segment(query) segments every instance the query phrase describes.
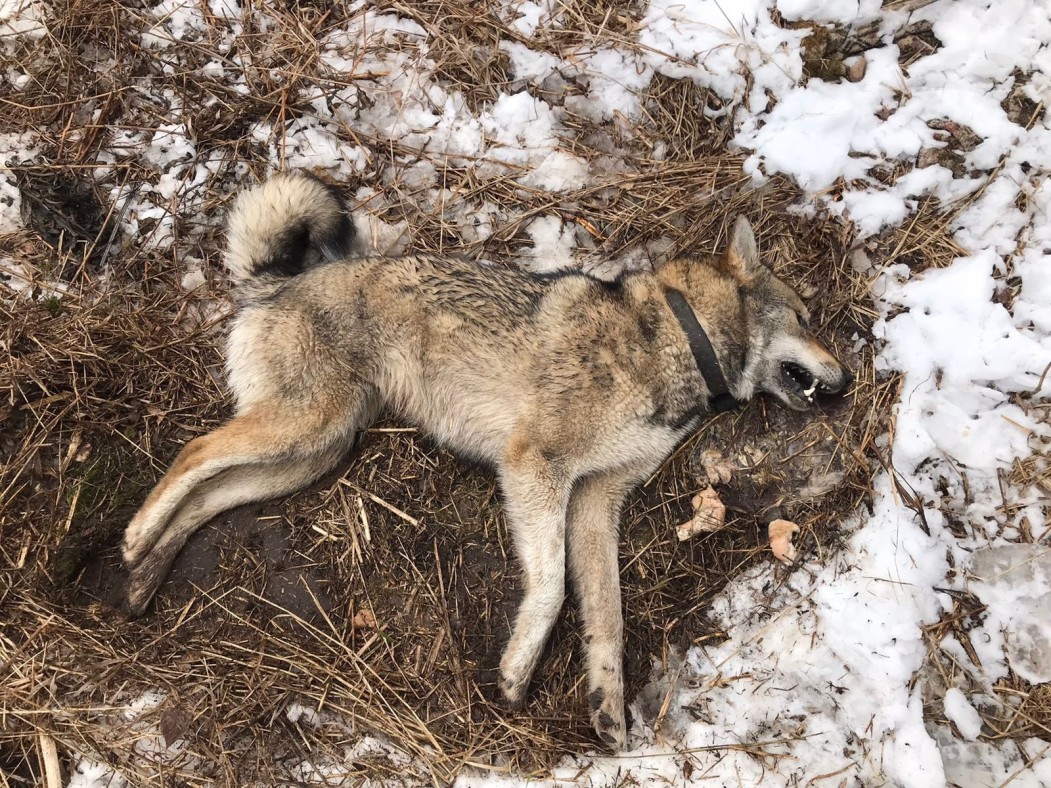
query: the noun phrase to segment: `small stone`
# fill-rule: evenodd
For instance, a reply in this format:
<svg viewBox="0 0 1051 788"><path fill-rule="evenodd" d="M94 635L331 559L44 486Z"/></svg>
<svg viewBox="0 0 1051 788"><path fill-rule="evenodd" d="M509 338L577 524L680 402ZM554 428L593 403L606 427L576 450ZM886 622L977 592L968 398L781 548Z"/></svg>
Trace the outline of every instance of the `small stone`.
<svg viewBox="0 0 1051 788"><path fill-rule="evenodd" d="M845 74L846 79L851 82L859 82L864 78L867 68L867 59L862 55L844 60Z"/></svg>

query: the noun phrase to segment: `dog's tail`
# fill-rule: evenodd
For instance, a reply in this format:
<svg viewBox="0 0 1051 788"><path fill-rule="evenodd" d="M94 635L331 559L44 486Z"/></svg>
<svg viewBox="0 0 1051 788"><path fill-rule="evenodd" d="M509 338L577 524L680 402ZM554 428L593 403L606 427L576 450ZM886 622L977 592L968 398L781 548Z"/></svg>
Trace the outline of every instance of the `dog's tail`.
<svg viewBox="0 0 1051 788"><path fill-rule="evenodd" d="M225 263L234 281L239 300L252 301L271 295L286 279L320 263L347 258L355 249L356 230L345 203L338 191L314 177L304 174L274 176L264 183L241 194L228 217L228 242Z"/></svg>

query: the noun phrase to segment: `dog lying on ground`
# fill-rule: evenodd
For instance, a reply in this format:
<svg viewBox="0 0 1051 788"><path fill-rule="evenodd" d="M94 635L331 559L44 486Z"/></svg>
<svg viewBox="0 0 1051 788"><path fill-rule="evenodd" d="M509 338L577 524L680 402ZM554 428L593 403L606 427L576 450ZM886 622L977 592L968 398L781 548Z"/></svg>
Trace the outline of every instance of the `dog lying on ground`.
<svg viewBox="0 0 1051 788"><path fill-rule="evenodd" d="M230 217L227 262L241 306L228 337L227 368L237 413L228 424L187 444L127 527L122 554L130 570L127 602L134 615L142 613L189 536L215 515L241 504L284 495L309 485L335 466L382 410L394 412L453 450L495 467L524 578L524 595L500 667L500 689L511 704L521 704L543 647L563 603L568 561L586 630L586 668L593 727L604 742L618 749L626 744L617 525L625 498L699 423L701 414L767 392L795 410L810 407L817 392L840 393L853 377L808 331L808 311L797 294L760 263L751 226L738 218L727 251L720 257L677 258L650 272L629 273L607 282L576 271L542 276L439 255L354 258L355 228L338 193L311 176L277 176L240 197Z"/></svg>

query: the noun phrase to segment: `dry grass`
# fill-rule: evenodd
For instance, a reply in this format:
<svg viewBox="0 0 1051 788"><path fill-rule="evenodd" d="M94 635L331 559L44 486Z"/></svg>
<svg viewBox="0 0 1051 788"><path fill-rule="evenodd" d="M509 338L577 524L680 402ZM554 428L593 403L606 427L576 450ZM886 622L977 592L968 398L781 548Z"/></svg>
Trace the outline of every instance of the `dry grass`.
<svg viewBox="0 0 1051 788"><path fill-rule="evenodd" d="M7 62L32 76L23 91L3 87L0 130L40 130L44 152L17 176L28 212L26 231L0 240L0 253L21 263L39 297L1 300L0 466L0 771L11 785L45 783L56 762L68 777L74 753L94 753L134 784L294 784L298 762L332 760L348 778L418 779L441 785L466 766L538 774L564 754L593 747L580 680L579 637L571 604L547 651L525 712L510 713L498 704L493 673L517 597L517 577L493 480L395 424L374 430L344 472L291 499L233 513L195 537L148 616L131 622L120 613L119 536L130 514L184 442L216 426L226 411L219 350L226 286L217 274L218 219L231 190L268 167L268 153L249 133L252 123L308 115L299 87L333 85L317 66L317 38L346 17L344 5L299 3L274 13L275 29L246 28L231 54L254 54L243 94L195 70L213 57L219 26L165 50L147 50L137 37L148 11L113 0L56 2L46 37L7 49ZM768 260L810 298L819 332L858 373L858 387L845 401L809 422L761 402L712 420L635 496L625 521L622 560L630 692L634 693L671 649L720 635L705 622L705 606L736 573L764 559L765 522L778 514L801 523L804 554L834 551L842 521L867 501L876 437L885 432L897 382L876 378L869 344L855 350L854 337L870 338L869 283L848 264L853 230L836 220L804 220L784 210L800 196L783 180L752 191L725 145L730 128L703 115L714 99L692 83L660 78L647 91L644 118L634 127L572 119L564 147L588 159L602 157L597 143L618 145L628 166L573 194L551 195L439 161L441 183L465 200L489 200L506 209L506 224L486 242L465 241L442 207L401 182L391 157L428 153L358 136L375 165L350 187L373 186L384 193L382 218L407 222L413 247L513 261L530 218L552 213L577 222L594 247L589 267L670 236L673 251L720 246L727 216L745 212L755 223ZM102 173L97 158L123 133L151 126L168 111L172 95L188 107L197 149L222 163L189 201L170 206L176 243L164 253L143 242L155 227L140 223L137 236L120 233L125 199L158 178L140 158L120 156ZM390 11L413 18L431 33L437 74L463 88L471 106L486 106L510 81L498 41L515 36L486 3L391 3ZM681 544L673 536L698 485L700 449L717 445L745 471L720 491L732 515L727 529ZM567 25L541 42L548 48L630 39L638 8L606 3L566 3ZM884 251L918 266L942 265L953 251L944 214L927 205L911 224L884 239ZM348 762L344 751L363 733L380 734L424 766L418 775L367 754ZM155 728L184 741L181 754L168 760L143 758ZM122 708L151 687L167 693L158 709L130 723ZM178 284L187 254L203 259L206 284L190 294ZM291 722L285 712L291 701L321 711L320 723ZM376 615L377 630L353 625L362 609ZM63 282L61 298L47 288Z"/></svg>

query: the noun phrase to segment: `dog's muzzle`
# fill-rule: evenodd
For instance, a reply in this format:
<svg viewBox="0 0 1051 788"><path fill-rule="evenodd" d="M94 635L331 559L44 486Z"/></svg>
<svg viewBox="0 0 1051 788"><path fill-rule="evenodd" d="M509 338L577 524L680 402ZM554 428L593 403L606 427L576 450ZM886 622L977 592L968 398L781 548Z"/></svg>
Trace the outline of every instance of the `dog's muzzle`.
<svg viewBox="0 0 1051 788"><path fill-rule="evenodd" d="M836 380L825 379L813 374L803 366L793 362L782 362L781 367L782 382L786 390L809 403L813 403L817 394L838 394L850 387L854 380L854 376L845 367L841 367L839 376Z"/></svg>

